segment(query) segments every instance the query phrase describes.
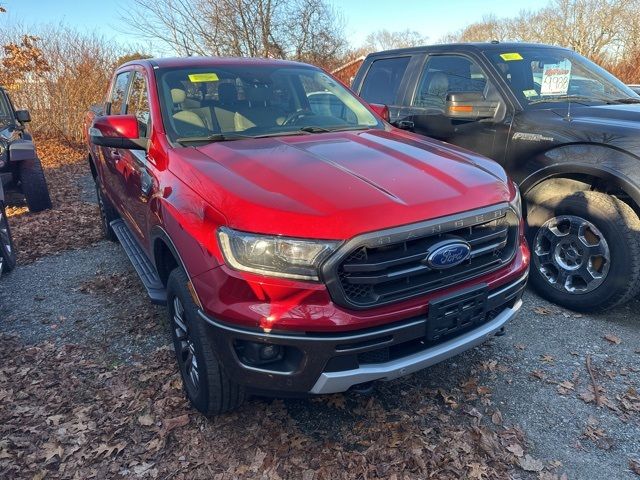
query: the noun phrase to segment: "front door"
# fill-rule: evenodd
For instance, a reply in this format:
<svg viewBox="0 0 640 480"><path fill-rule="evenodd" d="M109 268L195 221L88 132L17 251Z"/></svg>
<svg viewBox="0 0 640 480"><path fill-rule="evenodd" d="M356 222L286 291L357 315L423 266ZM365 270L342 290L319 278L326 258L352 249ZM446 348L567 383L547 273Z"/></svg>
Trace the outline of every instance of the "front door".
<svg viewBox="0 0 640 480"><path fill-rule="evenodd" d="M141 244L146 247L148 240L149 200L157 183L155 179L153 164L150 160L146 150L138 150L120 149L124 171L123 185L125 190L124 195L126 218L131 229ZM132 78L126 105L125 114L137 116L140 138L148 139L151 128L150 111L147 81L143 70L134 70Z"/></svg>
<svg viewBox="0 0 640 480"><path fill-rule="evenodd" d="M404 126L412 124L413 130L418 133L463 147L499 161L504 161L505 146L511 120L509 116L507 106L483 68L474 60L464 55L450 54L442 55L429 55L426 59L412 98L406 99L406 105L401 114L399 121L405 120ZM446 113L446 100L448 93L481 93L484 99L494 102L498 105L494 118L478 119L449 118Z"/></svg>

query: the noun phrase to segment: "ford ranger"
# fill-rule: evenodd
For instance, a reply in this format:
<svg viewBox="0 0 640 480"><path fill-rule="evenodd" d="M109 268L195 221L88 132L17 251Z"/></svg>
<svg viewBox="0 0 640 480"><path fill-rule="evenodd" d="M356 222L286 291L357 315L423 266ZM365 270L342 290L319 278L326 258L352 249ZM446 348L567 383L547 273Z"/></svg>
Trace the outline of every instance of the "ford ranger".
<svg viewBox="0 0 640 480"><path fill-rule="evenodd" d="M135 60L117 68L104 105L94 107L85 118L90 167L94 175L105 234L120 241L154 302L167 305L176 356L187 396L197 410L209 415L236 408L248 393L287 395L331 393L366 387L376 380L389 380L422 369L474 346L500 331L521 307L521 296L527 279L529 254L524 238L519 191L498 164L481 156L392 127L338 81L316 67L284 60L201 58Z"/></svg>
<svg viewBox="0 0 640 480"><path fill-rule="evenodd" d="M469 149L498 161L519 184L524 198L527 234L532 254L531 284L547 299L577 311L605 310L628 301L640 292L640 96L599 66L570 50L546 45L495 42L476 44L435 45L375 53L366 58L354 79L353 88L368 102L386 105L392 122L399 127Z"/></svg>

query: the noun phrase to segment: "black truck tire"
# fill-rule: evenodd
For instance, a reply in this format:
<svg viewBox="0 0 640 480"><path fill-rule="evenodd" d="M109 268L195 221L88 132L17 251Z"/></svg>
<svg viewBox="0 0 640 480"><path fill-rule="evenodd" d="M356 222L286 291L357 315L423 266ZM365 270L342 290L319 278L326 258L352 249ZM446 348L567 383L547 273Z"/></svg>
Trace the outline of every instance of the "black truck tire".
<svg viewBox="0 0 640 480"><path fill-rule="evenodd" d="M14 270L16 263L16 252L13 243L11 232L9 225L4 203L0 201L0 274Z"/></svg>
<svg viewBox="0 0 640 480"><path fill-rule="evenodd" d="M104 238L113 242L118 242L118 239L110 224L114 220L118 219L119 215L109 200L104 195L97 178L95 178L95 183L96 193Z"/></svg>
<svg viewBox="0 0 640 480"><path fill-rule="evenodd" d="M640 219L630 206L618 199L603 193L591 191L582 191L567 195L561 195L546 199L529 211L527 236L531 250L531 267L530 280L533 287L545 298L567 308L577 311L604 311L628 301L640 292Z"/></svg>
<svg viewBox="0 0 640 480"><path fill-rule="evenodd" d="M50 196L40 158L36 158L20 162L18 170L18 176L21 183L21 187L28 207L31 212L39 212L48 209L52 207Z"/></svg>
<svg viewBox="0 0 640 480"><path fill-rule="evenodd" d="M218 359L213 345L207 335L205 322L199 317L196 306L189 291L187 275L181 267L177 267L170 273L167 285L167 304L171 331L177 360L185 391L191 404L204 415L211 416L234 410L243 403L245 396L244 389L227 376Z"/></svg>

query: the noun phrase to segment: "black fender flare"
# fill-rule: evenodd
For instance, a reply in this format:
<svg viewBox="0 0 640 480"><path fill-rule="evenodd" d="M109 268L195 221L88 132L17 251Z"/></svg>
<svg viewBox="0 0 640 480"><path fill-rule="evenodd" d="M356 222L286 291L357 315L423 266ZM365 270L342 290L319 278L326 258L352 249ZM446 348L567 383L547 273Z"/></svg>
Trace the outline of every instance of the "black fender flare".
<svg viewBox="0 0 640 480"><path fill-rule="evenodd" d="M38 158L37 155L34 143L30 140L24 139L23 138L10 142L8 150L9 150L9 162L17 162L32 161Z"/></svg>
<svg viewBox="0 0 640 480"><path fill-rule="evenodd" d="M640 158L627 152L614 147L592 144L576 144L556 148L546 152L534 160L531 164L545 165L527 176L520 183L521 191L524 197L544 181L555 178L572 178L572 176L580 176L595 177L603 181L614 189L623 191L632 199L636 206L640 208Z"/></svg>

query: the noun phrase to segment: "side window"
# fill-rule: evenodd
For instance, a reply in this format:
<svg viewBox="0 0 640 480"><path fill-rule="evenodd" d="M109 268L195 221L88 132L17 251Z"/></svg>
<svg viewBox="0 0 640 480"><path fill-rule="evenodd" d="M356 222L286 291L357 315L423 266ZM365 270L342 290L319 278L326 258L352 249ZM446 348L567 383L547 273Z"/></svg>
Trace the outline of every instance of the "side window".
<svg viewBox="0 0 640 480"><path fill-rule="evenodd" d="M109 114L116 115L124 113L122 110L124 105L127 92L127 88L131 72L127 71L119 74L116 78L110 97L110 105L111 103Z"/></svg>
<svg viewBox="0 0 640 480"><path fill-rule="evenodd" d="M138 120L141 137L146 138L148 134L150 119L150 114L147 87L145 79L142 73L135 71L132 79L128 103L126 113L131 114L136 116Z"/></svg>
<svg viewBox="0 0 640 480"><path fill-rule="evenodd" d="M386 105L394 105L400 84L409 63L411 57L407 56L405 57L387 58L374 61L370 67L363 82L360 92L360 96L368 102Z"/></svg>
<svg viewBox="0 0 640 480"><path fill-rule="evenodd" d="M432 109L444 112L446 96L448 92L469 92L486 93L487 79L481 68L473 61L465 57L450 55L428 57L412 104L417 107Z"/></svg>

